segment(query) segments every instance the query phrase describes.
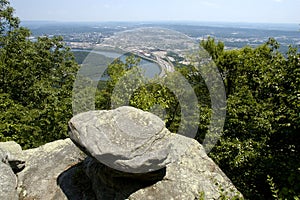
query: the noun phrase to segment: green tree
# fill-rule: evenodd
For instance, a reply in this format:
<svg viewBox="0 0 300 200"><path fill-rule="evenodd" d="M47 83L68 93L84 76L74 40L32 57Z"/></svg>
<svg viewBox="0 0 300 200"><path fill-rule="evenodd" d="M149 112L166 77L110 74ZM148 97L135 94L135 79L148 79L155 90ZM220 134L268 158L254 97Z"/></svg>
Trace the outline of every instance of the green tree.
<svg viewBox="0 0 300 200"><path fill-rule="evenodd" d="M15 140L26 148L38 146L47 142L66 137L67 135L67 122L72 115L71 104L71 99L73 82L78 68L69 49L65 46L61 37L48 38L46 37L41 37L35 42L28 39L31 34L29 30L19 25L19 19L13 16L13 9L7 0L0 0L0 17L1 21L0 36L0 105L1 110L0 141Z"/></svg>
<svg viewBox="0 0 300 200"><path fill-rule="evenodd" d="M170 90L170 89L162 85L158 77L151 80L144 77L141 70L138 66L140 59L133 56L126 57L126 62L123 62L117 59L108 66L107 73L110 77L108 81L100 81L98 85L98 89L96 93L96 109L110 109L115 106L128 105L147 111L149 111L158 115L165 120L167 127L172 131L176 132L180 121L180 107L176 97ZM170 79L171 75L167 78Z"/></svg>
<svg viewBox="0 0 300 200"><path fill-rule="evenodd" d="M197 126L199 125L198 116L193 114L198 107L189 97L194 93L192 88L182 88L182 86L190 86L180 71L186 71L187 76L189 69L177 68L177 73L168 73L167 76L150 78L144 77L143 72L138 66L141 59L134 56L126 56L126 62L122 62L117 59L108 66L107 73L110 78L106 81L99 81L98 88L96 95L96 109L109 109L123 105L128 105L147 111L149 111L161 117L165 122L170 131L175 132L179 132L185 134L189 134L189 130L197 130ZM203 130L208 123L208 119L205 125L201 123ZM188 109L193 106L194 109ZM181 116L183 112L185 115Z"/></svg>
<svg viewBox="0 0 300 200"><path fill-rule="evenodd" d="M224 51L219 49L224 45L215 44L214 40L210 38L201 45L209 51L223 76L227 94L227 115L224 130L224 134L219 143L213 150L210 155L221 167L247 199L269 199L275 196L281 199L292 199L300 196L300 160L299 153L300 149L299 144L300 138L299 133L300 111L300 95L299 82L300 56L296 48L290 48L286 55L284 55L278 51L279 45L274 39L270 39L263 45L256 48L246 47L241 49ZM276 188L276 195L274 195L274 188Z"/></svg>

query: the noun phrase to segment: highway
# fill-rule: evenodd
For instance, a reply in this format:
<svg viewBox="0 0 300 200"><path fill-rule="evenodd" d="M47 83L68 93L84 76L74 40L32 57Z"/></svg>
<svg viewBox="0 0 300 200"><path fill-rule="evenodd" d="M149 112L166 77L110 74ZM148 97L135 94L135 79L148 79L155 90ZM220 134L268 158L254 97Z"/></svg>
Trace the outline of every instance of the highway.
<svg viewBox="0 0 300 200"><path fill-rule="evenodd" d="M158 75L161 77L162 77L166 76L166 72L173 72L175 71L175 67L174 66L170 61L168 62L164 60L158 56L155 56L155 59L153 59L149 57L144 56L144 55L139 53L135 53L135 54L143 59L156 63L160 66L161 70L160 74Z"/></svg>

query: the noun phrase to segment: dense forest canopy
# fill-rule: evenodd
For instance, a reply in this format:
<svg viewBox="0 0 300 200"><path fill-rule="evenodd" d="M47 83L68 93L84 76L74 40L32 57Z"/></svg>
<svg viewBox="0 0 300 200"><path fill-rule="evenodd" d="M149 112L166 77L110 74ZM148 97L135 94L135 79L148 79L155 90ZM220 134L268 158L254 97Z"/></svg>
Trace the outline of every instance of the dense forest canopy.
<svg viewBox="0 0 300 200"><path fill-rule="evenodd" d="M300 117L300 55L295 47L290 47L286 55L284 55L278 51L279 45L274 39L270 38L265 44L254 49L247 46L241 49L236 50L224 51L222 42L216 44L212 38L202 42L203 47L211 54L221 73L223 74L227 97L227 114L223 136L218 145L210 155L219 165L244 194L247 197L251 199L269 199L272 195L276 199L297 199L300 195L300 159L299 155L300 147L300 137L299 133Z"/></svg>
<svg viewBox="0 0 300 200"><path fill-rule="evenodd" d="M30 32L29 30L19 25L19 19L13 16L13 10L10 6L8 1L0 0L0 95L0 107L1 111L0 120L0 141L14 140L22 145L24 148L35 147L54 140L67 137L67 123L72 115L71 104L72 87L78 67L74 60L73 56L63 42L62 38L58 37L52 38L42 37L35 42L29 40Z"/></svg>
<svg viewBox="0 0 300 200"><path fill-rule="evenodd" d="M285 55L278 50L280 45L277 41L271 38L264 44L256 48L246 46L240 49L230 50L224 50L224 43L215 41L212 37L201 42L201 46L208 51L216 64L223 78L227 97L227 113L223 136L218 143L209 154L243 194L246 199L300 199L300 137L299 133L300 117L300 55L297 47L290 47ZM72 89L76 74L79 67L70 50L64 43L61 37L41 37L36 41L29 41L30 31L19 25L19 19L13 15L13 10L7 0L0 0L0 141L14 140L26 148L35 147L54 140L67 137L67 122L72 116ZM176 132L180 121L180 106L176 97L169 89L154 81L138 88L130 98L130 105L145 110L149 110L155 106L166 111L165 115L166 125L171 131ZM112 92L119 79L128 71L138 76L140 72L136 67L139 61L130 56L125 62L117 60L109 65L107 72L110 78L106 81L99 81L95 99L96 109L110 109ZM189 82L197 95L199 103L200 120L196 139L201 143L206 134L211 112L208 92L200 73L195 73L195 68L191 65L176 65L176 71L181 73ZM176 75L171 73L167 77L166 81L176 81Z"/></svg>

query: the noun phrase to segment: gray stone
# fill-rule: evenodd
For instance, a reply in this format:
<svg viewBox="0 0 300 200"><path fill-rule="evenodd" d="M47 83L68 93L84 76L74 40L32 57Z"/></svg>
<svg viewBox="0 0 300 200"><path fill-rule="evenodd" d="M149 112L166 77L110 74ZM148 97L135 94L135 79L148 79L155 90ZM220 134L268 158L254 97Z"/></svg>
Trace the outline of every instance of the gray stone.
<svg viewBox="0 0 300 200"><path fill-rule="evenodd" d="M67 197L63 191L58 185L58 181L59 177L63 172L76 165L86 157L84 153L83 153L74 145L70 139L66 139L64 140L60 140L46 144L40 147L23 151L23 154L26 161L26 167L18 175L19 180L18 185L18 190L21 199L34 199L41 200L48 199L46 200L55 199L67 199Z"/></svg>
<svg viewBox="0 0 300 200"><path fill-rule="evenodd" d="M80 165L80 170L84 172L81 179L86 179L88 176L89 182L88 186L90 192L93 192L97 200L125 200L123 199L138 200L142 199L149 200L157 199L162 200L167 199L180 200L213 199L219 199L223 198L230 199L234 197L242 198L242 196L227 177L215 163L207 156L203 147L196 140L179 135L172 136L172 143L178 147L177 152L184 149L183 146L188 146L178 159L178 160L167 165L166 167L156 171L141 174L121 172L104 165L95 159L89 157Z"/></svg>
<svg viewBox="0 0 300 200"><path fill-rule="evenodd" d="M172 146L169 141L172 134L166 129L163 121L158 117L151 113L140 110L132 107L125 106L109 111L91 111L79 114L73 117L69 122L70 138L86 153L97 159L100 162L114 169L131 173L144 173L154 171L164 167L172 161L169 157L169 153Z"/></svg>
<svg viewBox="0 0 300 200"><path fill-rule="evenodd" d="M195 140L179 135L173 134L170 141L174 145L169 155L171 156L177 153L181 155L178 160L168 164L165 168L147 173L128 173L111 168L101 163L97 160L91 157L86 158L82 153L69 139L56 141L45 145L38 148L24 151L24 155L28 164L23 171L19 173L19 185L20 199L32 199L41 200L45 199L80 200L119 200L130 199L134 200L141 199L189 199L194 200L198 198L202 195L207 199L217 199L224 195L227 199L234 196L242 196L216 164L207 156L202 146Z"/></svg>
<svg viewBox="0 0 300 200"><path fill-rule="evenodd" d="M162 180L166 172L166 168L146 173L129 173L121 171L116 170L112 168L106 166L93 158L89 157L83 163L82 169L90 180L90 185L95 195L96 199L101 200L123 200L127 198L131 194L141 189L151 185L158 181Z"/></svg>
<svg viewBox="0 0 300 200"><path fill-rule="evenodd" d="M0 142L0 150L4 151L9 152L14 156L17 157L21 157L22 155L22 149L20 145L14 141L9 141L5 142Z"/></svg>
<svg viewBox="0 0 300 200"><path fill-rule="evenodd" d="M17 200L18 198L18 194L16 189L17 187L17 178L14 173L10 166L2 162L0 162L0 199L7 200Z"/></svg>
<svg viewBox="0 0 300 200"><path fill-rule="evenodd" d="M0 144L0 199L5 199L38 200L50 199L67 200L122 200L126 199L135 200L143 199L147 200L154 199L162 200L169 199L177 200L185 199L189 200L204 199L229 199L242 196L222 171L206 154L203 146L193 139L169 132L158 118L152 114L128 107L124 107L111 111L90 112L80 115L79 120L69 124L74 137L78 137L75 141L79 147L92 156L88 157L69 139L55 141L44 145L38 148L22 151L19 145L13 142ZM118 165L124 161L123 152L130 160L130 165L123 165L127 168L136 169L147 167L148 171L139 173L124 172L124 170L118 170L107 165L93 152L89 152L89 146L84 135L78 133L94 133L93 149L97 147L99 152L103 149L97 141L103 138L96 134L99 127L101 127L100 131L112 131L104 141L112 140L110 144L117 146L117 143L122 144L117 150L122 150L114 153L112 148L104 147L108 156L113 156L113 160L118 161ZM9 165L14 160L26 160L26 167L15 175ZM139 161L146 162L139 165L132 155L137 155ZM118 138L119 134L125 134L126 138ZM133 138L137 139L138 144L135 144ZM101 114L99 123L97 114ZM161 152L163 156L154 155Z"/></svg>
<svg viewBox="0 0 300 200"><path fill-rule="evenodd" d="M81 162L64 171L60 174L57 180L57 183L61 189L68 200L96 200L96 197L92 188L92 186L91 182L89 178L85 173L83 169L83 162ZM101 187L100 184L99 187Z"/></svg>
<svg viewBox="0 0 300 200"><path fill-rule="evenodd" d="M222 171L207 155L202 145L193 139L169 132L165 127L163 122L156 116L150 113L129 107L121 107L117 109L109 111L92 111L79 114L72 118L69 124L71 139L85 152L91 156L84 161L80 167L80 171L84 171L80 177L89 179L89 191L94 194L94 198L99 200L122 199L128 198L132 200L147 199L175 199L173 200L189 199L193 200L202 198L209 199L218 199L222 197L229 198L242 196Z"/></svg>
<svg viewBox="0 0 300 200"><path fill-rule="evenodd" d="M15 142L11 141L7 142L0 142L0 199L6 199L11 200L18 199L17 186L17 178L15 174L17 172L23 169L24 167L24 162L22 156L22 149L20 145Z"/></svg>
<svg viewBox="0 0 300 200"><path fill-rule="evenodd" d="M238 197L242 198L242 196L232 183L216 164L207 156L203 147L195 140L177 134L172 140L174 146L188 145L188 147L178 160L167 165L165 177L160 181L148 187L142 189L130 195L129 200L137 200L142 199L146 200L161 199L167 199L180 200L184 199L191 200L199 199L201 197L205 199L220 199L222 195L225 199L230 199L234 197Z"/></svg>
<svg viewBox="0 0 300 200"><path fill-rule="evenodd" d="M10 141L6 142L0 142L0 161L10 165L14 172L15 173L19 172L25 167L25 163L21 146L15 142L13 141Z"/></svg>

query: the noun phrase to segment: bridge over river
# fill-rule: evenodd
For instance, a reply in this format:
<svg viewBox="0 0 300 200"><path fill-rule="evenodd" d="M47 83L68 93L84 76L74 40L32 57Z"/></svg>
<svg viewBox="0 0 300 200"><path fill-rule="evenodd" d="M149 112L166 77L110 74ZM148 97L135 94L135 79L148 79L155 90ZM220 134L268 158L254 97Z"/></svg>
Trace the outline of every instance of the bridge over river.
<svg viewBox="0 0 300 200"><path fill-rule="evenodd" d="M155 56L155 59L154 59L150 57L145 56L142 54L138 53L134 53L134 54L143 59L155 63L159 66L161 71L160 72L159 76L162 77L166 75L166 72L174 72L175 70L175 68L173 64L169 61L167 61L163 59L158 56Z"/></svg>

